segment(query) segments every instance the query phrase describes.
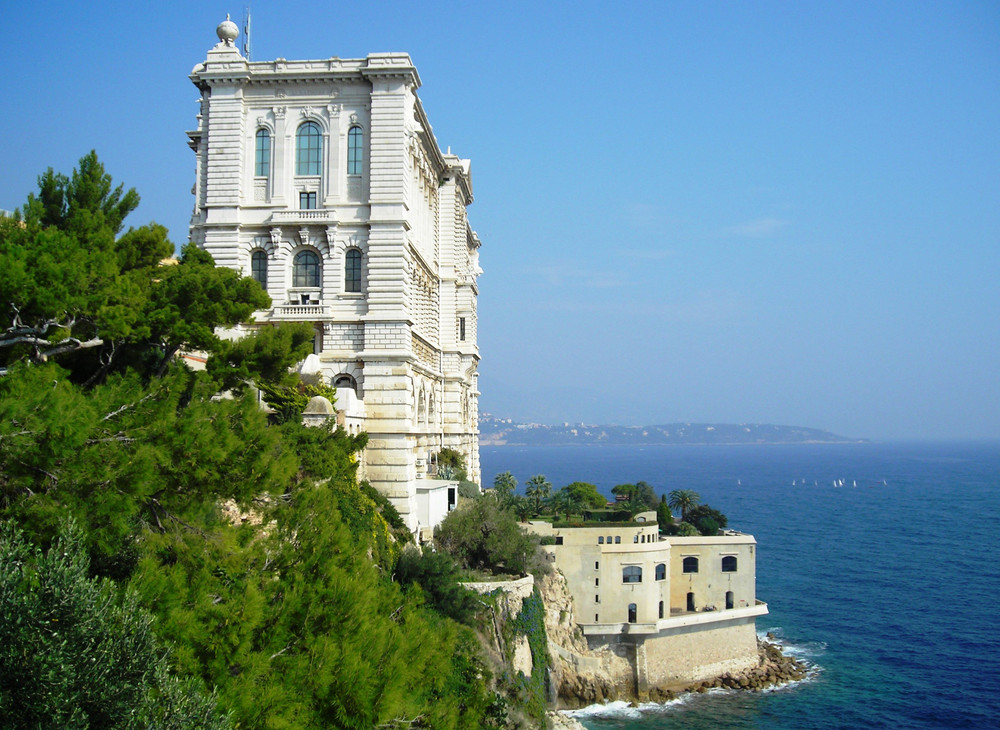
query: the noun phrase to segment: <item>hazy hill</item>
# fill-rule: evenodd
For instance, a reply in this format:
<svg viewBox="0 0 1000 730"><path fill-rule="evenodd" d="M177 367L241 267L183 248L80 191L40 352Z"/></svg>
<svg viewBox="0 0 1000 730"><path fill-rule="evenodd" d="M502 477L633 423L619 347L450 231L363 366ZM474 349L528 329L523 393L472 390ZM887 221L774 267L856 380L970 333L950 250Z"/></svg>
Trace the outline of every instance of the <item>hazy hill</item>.
<svg viewBox="0 0 1000 730"><path fill-rule="evenodd" d="M838 435L819 429L767 424L678 423L644 426L633 426L570 424L553 425L516 423L511 420L482 414L479 421L481 445L508 445L515 446L596 444L617 445L686 444L819 443L847 443L863 441Z"/></svg>

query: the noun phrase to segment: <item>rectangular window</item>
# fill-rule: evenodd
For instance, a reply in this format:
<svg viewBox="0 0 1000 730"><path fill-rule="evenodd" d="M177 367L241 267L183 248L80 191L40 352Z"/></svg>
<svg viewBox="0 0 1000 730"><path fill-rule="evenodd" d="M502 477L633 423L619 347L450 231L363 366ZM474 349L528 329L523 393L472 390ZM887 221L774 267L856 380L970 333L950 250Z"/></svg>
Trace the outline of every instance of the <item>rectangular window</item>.
<svg viewBox="0 0 1000 730"><path fill-rule="evenodd" d="M600 601L599 595L595 595L595 603L599 603Z"/></svg>
<svg viewBox="0 0 1000 730"><path fill-rule="evenodd" d="M466 340L466 317L459 317L459 338L461 342Z"/></svg>
<svg viewBox="0 0 1000 730"><path fill-rule="evenodd" d="M255 157L255 175L258 177L268 177L271 152L270 149L270 133L265 129L260 129L256 134Z"/></svg>
<svg viewBox="0 0 1000 730"><path fill-rule="evenodd" d="M354 126L349 129L348 138L348 175L360 175L362 171L363 157L363 133L360 127Z"/></svg>
<svg viewBox="0 0 1000 730"><path fill-rule="evenodd" d="M596 614L595 612L595 623L599 621L599 614Z"/></svg>
<svg viewBox="0 0 1000 730"><path fill-rule="evenodd" d="M599 586L599 578L596 578L595 581L595 587Z"/></svg>
<svg viewBox="0 0 1000 730"><path fill-rule="evenodd" d="M595 569L599 569L599 562L595 561Z"/></svg>
<svg viewBox="0 0 1000 730"><path fill-rule="evenodd" d="M299 208L302 210L312 210L317 208L317 192L299 192Z"/></svg>
<svg viewBox="0 0 1000 730"><path fill-rule="evenodd" d="M555 544L558 545L563 545L563 537L561 536L556 536L555 539Z"/></svg>

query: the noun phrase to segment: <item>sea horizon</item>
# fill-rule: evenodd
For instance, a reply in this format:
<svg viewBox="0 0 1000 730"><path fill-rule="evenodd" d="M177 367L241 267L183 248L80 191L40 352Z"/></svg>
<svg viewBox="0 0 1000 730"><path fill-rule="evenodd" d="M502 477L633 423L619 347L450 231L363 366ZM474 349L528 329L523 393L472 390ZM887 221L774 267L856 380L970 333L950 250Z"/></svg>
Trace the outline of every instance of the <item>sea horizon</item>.
<svg viewBox="0 0 1000 730"><path fill-rule="evenodd" d="M800 683L765 693L711 691L664 705L590 707L573 714L590 730L663 728L992 727L1000 715L1000 693L987 678L1000 676L1000 641L990 632L986 606L1000 591L1000 577L993 568L1000 560L1000 439L902 439L882 442L819 444L674 444L627 446L493 446L480 449L484 483L490 485L495 473L510 470L521 484L532 474L545 474L555 489L575 480L591 481L606 495L614 484L644 480L659 494L678 488L695 489L704 501L728 515L730 527L755 535L758 544L757 597L769 605L769 614L757 621L758 636L772 630L786 649L814 665L814 675ZM732 446L768 446L763 449L739 449Z"/></svg>

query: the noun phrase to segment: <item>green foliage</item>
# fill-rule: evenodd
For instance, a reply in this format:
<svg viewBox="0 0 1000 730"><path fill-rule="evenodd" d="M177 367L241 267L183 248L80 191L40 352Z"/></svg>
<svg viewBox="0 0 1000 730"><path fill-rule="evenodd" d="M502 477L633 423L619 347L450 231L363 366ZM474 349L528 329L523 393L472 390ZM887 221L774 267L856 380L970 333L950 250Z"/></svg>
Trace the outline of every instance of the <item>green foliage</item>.
<svg viewBox="0 0 1000 730"><path fill-rule="evenodd" d="M710 536L717 534L718 530L728 525L728 520L726 516L717 510L702 504L690 508L683 519L683 521L694 525L702 535Z"/></svg>
<svg viewBox="0 0 1000 730"><path fill-rule="evenodd" d="M573 495L579 502L583 508L596 509L600 509L605 508L607 501L606 497L598 492L597 487L592 484L584 482L576 481L564 487L559 491L564 491Z"/></svg>
<svg viewBox="0 0 1000 730"><path fill-rule="evenodd" d="M501 505L506 505L510 503L511 499L514 495L517 485L517 481L510 471L496 474L493 484L494 494Z"/></svg>
<svg viewBox="0 0 1000 730"><path fill-rule="evenodd" d="M535 512L535 502L526 496L518 495L513 495L508 502L510 510L514 513L521 522L527 522L529 517Z"/></svg>
<svg viewBox="0 0 1000 730"><path fill-rule="evenodd" d="M641 506L643 510L655 510L659 502L651 485L642 480L635 483L635 491L634 498Z"/></svg>
<svg viewBox="0 0 1000 730"><path fill-rule="evenodd" d="M711 518L717 523L719 527L723 528L728 526L728 518L722 513L707 505L700 504L688 510L683 520L697 525L698 521L704 518Z"/></svg>
<svg viewBox="0 0 1000 730"><path fill-rule="evenodd" d="M239 390L249 383L278 387L297 385L298 380L290 371L291 367L311 353L315 331L309 323L283 323L276 326L262 327L237 340L220 342L214 355L207 360L206 368L223 390Z"/></svg>
<svg viewBox="0 0 1000 730"><path fill-rule="evenodd" d="M657 505L656 509L658 526L660 530L672 534L668 532L674 527L674 519L669 505L664 498Z"/></svg>
<svg viewBox="0 0 1000 730"><path fill-rule="evenodd" d="M700 503L700 495L696 492L692 490L672 490L669 494L667 503L671 510L680 510L683 521L688 511Z"/></svg>
<svg viewBox="0 0 1000 730"><path fill-rule="evenodd" d="M439 548L453 557L464 567L498 573L523 574L527 571L529 563L537 549L536 541L521 530L511 512L501 509L493 500L479 499L462 503L445 518L437 529L435 540Z"/></svg>
<svg viewBox="0 0 1000 730"><path fill-rule="evenodd" d="M230 722L216 710L214 700L197 681L180 681L169 673L164 654L152 632L152 617L138 606L135 594L127 590L121 598L108 580L88 579L88 562L79 529L70 521L47 555L29 545L18 531L7 524L0 533L0 648L0 725L6 728L62 727L67 728L228 728Z"/></svg>
<svg viewBox="0 0 1000 730"><path fill-rule="evenodd" d="M459 452L450 448L444 448L436 455L436 460L438 467L438 477L442 479L452 479L460 481L465 481L467 477L463 455Z"/></svg>
<svg viewBox="0 0 1000 730"><path fill-rule="evenodd" d="M176 532L155 536L156 551L145 559L136 583L145 600L156 608L164 633L178 644L178 659L183 669L218 687L221 703L233 710L235 723L242 727L371 728L395 719L423 717L428 726L451 728L478 726L491 700L487 687L488 675L469 632L424 606L425 594L418 590L404 594L368 556L367 531L379 528L375 515L362 511L345 521L336 506L346 504L339 494L348 485L303 483L286 498L261 507L266 532L220 526L209 541L193 533ZM371 527L361 525L364 514L372 518Z"/></svg>
<svg viewBox="0 0 1000 730"><path fill-rule="evenodd" d="M413 541L413 536L406 524L395 507L390 500L370 485L366 480L360 483L361 490L378 508L391 530L393 537L400 543L404 544ZM361 439L367 437L360 435L355 437L357 443L361 443Z"/></svg>
<svg viewBox="0 0 1000 730"><path fill-rule="evenodd" d="M0 305L15 325L0 333L0 520L24 533L0 559L1 618L0 726L187 728L224 726L202 687L217 687L218 702L241 728L479 727L496 725L506 714L474 633L445 615L466 616L447 567L431 563L404 589L390 578L408 530L387 499L356 479L358 453L367 440L330 427L306 428L294 418L270 424L247 384L291 387L288 366L308 348L303 327L269 328L240 343L222 342L214 329L235 324L267 304L259 286L213 265L209 255L189 245L175 267L157 264L169 246L165 230L154 224L117 235L138 197L114 187L91 154L70 179L47 173L19 221L0 220ZM498 569L521 570L535 548L506 512L488 520L487 556ZM180 347L201 347L210 353L206 372L193 373L170 357ZM72 549L58 535L68 515L81 526ZM68 614L50 620L55 588ZM41 680L25 683L27 661ZM46 559L28 544L54 548ZM232 390L234 398L217 398L220 387ZM62 555L66 564L43 564Z"/></svg>
<svg viewBox="0 0 1000 730"><path fill-rule="evenodd" d="M112 189L112 181L93 150L82 158L70 177L56 173L50 168L38 178L39 195L29 194L27 203L22 210L23 219L29 226L50 227L85 232L107 228L114 234L120 233L125 217L139 205L139 194L133 189L125 190L122 184Z"/></svg>
<svg viewBox="0 0 1000 730"><path fill-rule="evenodd" d="M462 575L460 568L453 558L446 554L435 551L426 546L422 549L414 547L403 551L396 566L395 578L402 587L417 585L423 592L429 605L433 606L440 613L461 623L472 625L476 615L481 606L475 593L459 585Z"/></svg>
<svg viewBox="0 0 1000 730"><path fill-rule="evenodd" d="M536 585L531 595L523 600L521 610L515 620L509 624L512 635L523 635L527 637L532 659L532 670L530 678L519 672L514 688L518 703L526 709L528 715L541 727L546 727L545 715L548 708L548 679L550 663L547 638L544 621L545 607ZM508 639L508 647L514 643Z"/></svg>
<svg viewBox="0 0 1000 730"><path fill-rule="evenodd" d="M458 496L465 499L477 499L482 496L482 492L476 483L467 480L463 480L459 482L457 490Z"/></svg>
<svg viewBox="0 0 1000 730"><path fill-rule="evenodd" d="M544 475L533 475L526 483L525 493L534 503L534 510L536 514L540 512L542 503L550 495L552 485L547 480Z"/></svg>
<svg viewBox="0 0 1000 730"><path fill-rule="evenodd" d="M714 536L718 534L720 528L717 521L710 517L705 517L698 520L696 526L700 534L704 536Z"/></svg>
<svg viewBox="0 0 1000 730"><path fill-rule="evenodd" d="M33 539L45 544L53 539L63 515L72 514L84 529L90 551L104 559L129 549L138 528L144 525L159 530L184 523L218 499L246 500L263 493L284 491L296 468L295 456L282 446L280 433L267 427L266 419L252 398L213 400L214 390L208 377L176 368L148 388L136 374L115 375L102 385L86 390L72 384L58 366L48 365L16 368L0 380L0 516L18 520Z"/></svg>
<svg viewBox="0 0 1000 730"><path fill-rule="evenodd" d="M692 524L688 522L681 522L676 524L673 534L683 537L692 537L700 534L697 528Z"/></svg>

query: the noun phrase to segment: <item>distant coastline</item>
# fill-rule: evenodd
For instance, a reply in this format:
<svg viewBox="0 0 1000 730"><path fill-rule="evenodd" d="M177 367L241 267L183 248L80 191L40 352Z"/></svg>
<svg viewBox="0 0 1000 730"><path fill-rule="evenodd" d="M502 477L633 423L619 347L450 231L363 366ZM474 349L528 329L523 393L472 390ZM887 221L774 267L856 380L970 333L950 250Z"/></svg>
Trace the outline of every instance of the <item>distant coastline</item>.
<svg viewBox="0 0 1000 730"><path fill-rule="evenodd" d="M766 424L676 423L642 426L596 425L588 424L550 424L520 423L482 413L479 422L479 442L481 446L548 446L571 445L665 445L678 444L699 445L855 443L867 443L868 439L859 439L842 436L824 430L804 427Z"/></svg>

